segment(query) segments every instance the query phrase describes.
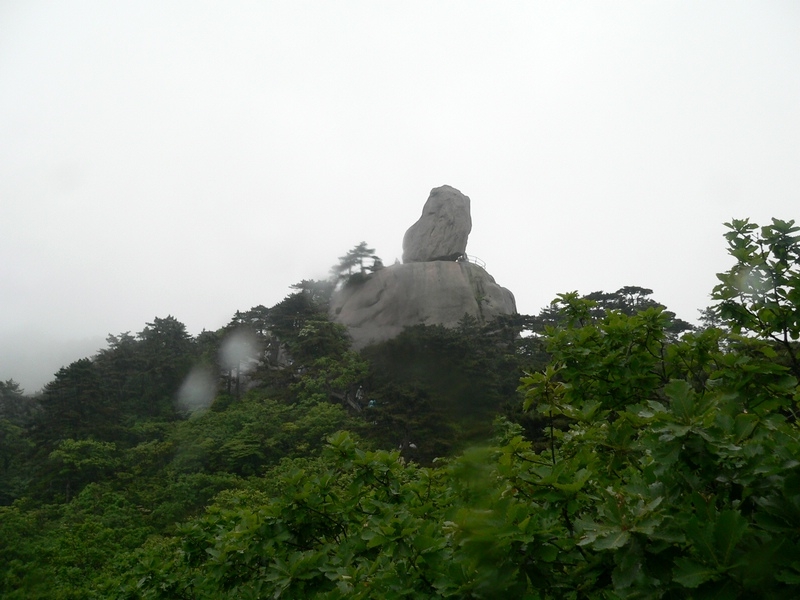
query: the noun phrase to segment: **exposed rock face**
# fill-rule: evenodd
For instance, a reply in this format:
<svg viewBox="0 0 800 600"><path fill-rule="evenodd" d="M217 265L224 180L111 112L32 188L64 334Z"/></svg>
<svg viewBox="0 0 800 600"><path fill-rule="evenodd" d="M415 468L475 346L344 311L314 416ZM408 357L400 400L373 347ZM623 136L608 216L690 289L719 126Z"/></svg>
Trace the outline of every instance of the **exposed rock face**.
<svg viewBox="0 0 800 600"><path fill-rule="evenodd" d="M432 190L423 208L422 215L418 221L407 230L403 242L403 263L409 263L448 260L453 260L465 253L468 238L472 225L470 211L470 199L454 188L446 185Z"/></svg>
<svg viewBox="0 0 800 600"><path fill-rule="evenodd" d="M517 312L514 297L510 291L497 285L494 280L483 268L465 261L459 262L434 261L390 266L371 275L366 282L345 287L334 294L331 307L331 315L334 320L347 326L357 348L393 338L406 327L421 324L455 327L466 313L484 323L498 316Z"/></svg>
<svg viewBox="0 0 800 600"><path fill-rule="evenodd" d="M395 337L406 327L420 324L453 327L467 314L484 323L497 317L516 313L515 299L510 291L497 285L493 277L482 268L463 259L469 234L471 230L470 199L449 185L433 189L424 207L422 217L404 234L404 264L396 264L373 273L364 281L347 285L334 292L331 301L331 319L347 327L357 349Z"/></svg>

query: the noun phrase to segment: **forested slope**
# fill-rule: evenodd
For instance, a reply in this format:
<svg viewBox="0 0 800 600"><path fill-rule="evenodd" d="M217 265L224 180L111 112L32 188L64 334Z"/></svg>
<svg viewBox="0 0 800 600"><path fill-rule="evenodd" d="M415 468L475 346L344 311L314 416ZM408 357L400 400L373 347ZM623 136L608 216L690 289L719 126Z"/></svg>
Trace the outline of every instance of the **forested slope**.
<svg viewBox="0 0 800 600"><path fill-rule="evenodd" d="M303 281L281 304L238 312L226 327L192 337L175 317L157 318L138 333L109 336L109 347L61 369L39 397L29 399L12 380L0 386L0 591L4 598L624 598L795 598L800 576L800 437L797 424L800 318L800 245L794 223L777 221L765 227L734 220L726 237L736 266L721 275L702 328L693 329L650 298L650 290L628 286L614 293L562 294L538 316L513 316L483 326L467 317L454 329L418 326L387 342L353 353L345 329L328 321L326 304L333 282Z"/></svg>

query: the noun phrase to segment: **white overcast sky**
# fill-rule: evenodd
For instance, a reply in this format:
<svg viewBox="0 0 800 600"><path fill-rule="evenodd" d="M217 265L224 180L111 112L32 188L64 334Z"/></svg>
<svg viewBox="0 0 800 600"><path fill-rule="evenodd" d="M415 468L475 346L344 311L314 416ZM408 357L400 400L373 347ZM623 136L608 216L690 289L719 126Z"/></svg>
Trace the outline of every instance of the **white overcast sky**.
<svg viewBox="0 0 800 600"><path fill-rule="evenodd" d="M236 310L277 303L303 278L324 278L336 259L363 239L389 264L402 255L402 234L417 219L431 188L448 183L472 198L473 228L467 251L484 260L497 282L515 293L519 312L535 314L562 291L613 291L626 284L652 288L655 298L689 321L708 304L716 273L729 268L721 223L737 216L759 221L800 218L800 2L567 2L305 1L267 2L0 0L0 379L13 378L32 394L62 366L100 349L108 333L137 332L155 317L176 316L194 334L225 325Z"/></svg>

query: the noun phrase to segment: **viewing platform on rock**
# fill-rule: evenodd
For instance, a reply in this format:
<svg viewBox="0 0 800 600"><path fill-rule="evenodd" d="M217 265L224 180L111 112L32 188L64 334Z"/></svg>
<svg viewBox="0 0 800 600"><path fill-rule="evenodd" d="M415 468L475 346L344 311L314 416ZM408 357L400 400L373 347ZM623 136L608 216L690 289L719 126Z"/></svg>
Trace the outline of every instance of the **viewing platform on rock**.
<svg viewBox="0 0 800 600"><path fill-rule="evenodd" d="M477 257L469 255L465 253L460 256L460 257L456 259L456 262L469 262L478 266L484 269L486 268L486 263L481 259Z"/></svg>

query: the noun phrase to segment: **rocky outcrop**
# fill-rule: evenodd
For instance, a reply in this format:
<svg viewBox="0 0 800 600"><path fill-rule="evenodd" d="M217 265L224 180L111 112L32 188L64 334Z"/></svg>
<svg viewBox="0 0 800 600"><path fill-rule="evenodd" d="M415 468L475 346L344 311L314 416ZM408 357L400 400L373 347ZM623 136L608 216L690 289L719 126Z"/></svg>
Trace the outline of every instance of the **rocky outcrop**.
<svg viewBox="0 0 800 600"><path fill-rule="evenodd" d="M465 261L459 262L436 261L432 262L393 265L373 274L363 283L347 286L335 293L332 300L331 315L335 321L346 325L357 349L373 343L388 340L399 334L405 327L420 324L455 327L466 313L482 322L488 321L500 315L514 314L516 310L514 296L510 291L496 284L495 280L481 267Z"/></svg>
<svg viewBox="0 0 800 600"><path fill-rule="evenodd" d="M404 239L404 264L398 264L376 271L366 278L345 285L334 292L331 301L331 319L347 327L357 349L395 337L406 327L422 324L456 327L465 314L471 316L484 323L497 317L516 313L515 299L510 291L498 285L493 278L483 267L467 261L465 255L467 239L471 229L470 199L449 185L432 190L421 217L406 233Z"/></svg>
<svg viewBox="0 0 800 600"><path fill-rule="evenodd" d="M455 188L446 185L432 190L424 206L420 219L407 230L403 242L403 263L438 261L443 260L455 260L465 253L469 234L472 226L470 211L470 199Z"/></svg>

